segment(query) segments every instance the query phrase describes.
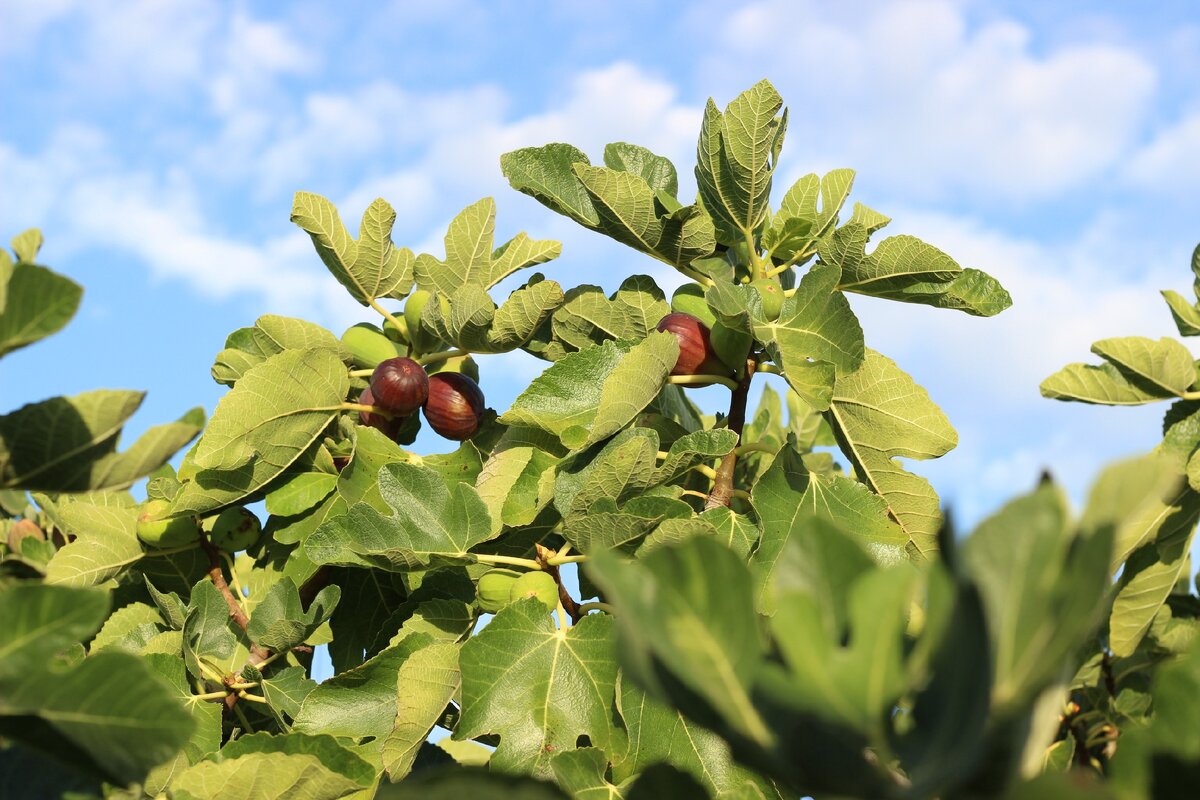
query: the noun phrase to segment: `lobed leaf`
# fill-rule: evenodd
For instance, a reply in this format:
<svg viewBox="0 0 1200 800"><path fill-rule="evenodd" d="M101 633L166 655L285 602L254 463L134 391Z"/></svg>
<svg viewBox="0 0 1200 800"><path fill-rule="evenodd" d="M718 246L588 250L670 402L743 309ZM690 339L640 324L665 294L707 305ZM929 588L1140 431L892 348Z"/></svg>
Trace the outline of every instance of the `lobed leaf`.
<svg viewBox="0 0 1200 800"><path fill-rule="evenodd" d="M924 459L940 457L957 445L957 434L943 413L929 398L927 392L916 384L888 358L868 349L861 367L855 372L838 379L826 417L842 450L854 465L858 478L886 501L889 514L903 530L911 545L922 554L935 549L941 514L937 495L927 481L903 469L896 461L898 457Z"/></svg>
<svg viewBox="0 0 1200 800"><path fill-rule="evenodd" d="M537 598L528 598L504 607L486 627L463 645L460 657L462 680L462 714L452 737L459 740L497 733L501 740L489 763L498 772L550 776L552 755L575 748L579 736L587 736L594 746L607 750L613 746L615 733L611 719L616 669L612 645L612 620L605 615L589 615L567 631L556 630L547 609Z"/></svg>

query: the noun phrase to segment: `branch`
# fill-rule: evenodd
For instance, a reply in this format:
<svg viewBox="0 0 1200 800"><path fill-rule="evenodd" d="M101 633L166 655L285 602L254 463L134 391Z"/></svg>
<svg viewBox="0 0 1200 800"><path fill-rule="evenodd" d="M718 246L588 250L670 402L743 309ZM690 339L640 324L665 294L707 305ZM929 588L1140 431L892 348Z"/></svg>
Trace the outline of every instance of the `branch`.
<svg viewBox="0 0 1200 800"><path fill-rule="evenodd" d="M200 539L200 545L208 557L210 568L208 574L212 583L220 592L225 599L229 608L230 616L245 633L249 623L249 619L225 579L221 564L220 550L210 542L206 536L202 535ZM251 641L249 663L254 666L270 657L270 652Z"/></svg>
<svg viewBox="0 0 1200 800"><path fill-rule="evenodd" d="M580 610L579 605L566 589L562 581L558 566L550 563L551 559L555 559L557 552L537 543L536 548L538 559L538 563L542 565L542 569L553 577L559 589L559 600L563 608L570 617L572 623L576 623L582 618L583 614Z"/></svg>
<svg viewBox="0 0 1200 800"><path fill-rule="evenodd" d="M745 420L748 393L752 379L757 367L757 360L752 357L747 360L745 373L738 386L731 396L729 411L727 418L728 428L737 434L740 443ZM736 449L725 456L717 469L712 490L705 505L705 510L729 505L733 492L733 481L737 460Z"/></svg>

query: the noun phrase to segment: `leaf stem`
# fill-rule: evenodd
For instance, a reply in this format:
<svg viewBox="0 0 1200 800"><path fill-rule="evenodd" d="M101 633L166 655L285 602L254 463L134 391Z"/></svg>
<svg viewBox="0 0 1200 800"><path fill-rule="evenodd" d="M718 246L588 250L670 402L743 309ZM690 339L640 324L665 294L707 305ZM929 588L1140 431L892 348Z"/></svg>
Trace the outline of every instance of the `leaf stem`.
<svg viewBox="0 0 1200 800"><path fill-rule="evenodd" d="M365 412L371 414L376 414L388 419L392 419L397 416L393 412L379 406L367 405L359 403L344 402L339 405L340 410Z"/></svg>
<svg viewBox="0 0 1200 800"><path fill-rule="evenodd" d="M705 476L711 480L716 481L718 477L717 471L707 465L701 464L697 464L691 469Z"/></svg>
<svg viewBox="0 0 1200 800"><path fill-rule="evenodd" d="M688 267L679 265L675 265L680 272L694 281L706 287L711 287L716 284L712 279Z"/></svg>
<svg viewBox="0 0 1200 800"><path fill-rule="evenodd" d="M580 554L579 555L569 556L568 555L560 556L556 555L548 559L546 563L552 566L560 566L564 564L577 563L582 563L588 561L588 556Z"/></svg>
<svg viewBox="0 0 1200 800"><path fill-rule="evenodd" d="M240 722L245 730L252 734L255 733L255 729L249 721L240 707L236 705L232 707Z"/></svg>
<svg viewBox="0 0 1200 800"><path fill-rule="evenodd" d="M559 601L556 608L556 612L559 622L560 629L565 632L570 629L572 625L571 618L566 612L563 605L560 594Z"/></svg>
<svg viewBox="0 0 1200 800"><path fill-rule="evenodd" d="M254 666L261 671L283 655L285 654L281 651L273 653ZM254 686L258 684L250 684Z"/></svg>
<svg viewBox="0 0 1200 800"><path fill-rule="evenodd" d="M756 279L761 278L766 276L766 266L759 253L754 238L752 229L743 229L743 231L754 276Z"/></svg>
<svg viewBox="0 0 1200 800"><path fill-rule="evenodd" d="M224 700L227 694L225 691L217 691L213 692L209 692L193 695L188 699L195 701L205 701Z"/></svg>
<svg viewBox="0 0 1200 800"><path fill-rule="evenodd" d="M251 694L243 690L242 690L237 693L239 698L253 702L264 704L269 704L269 702L263 697Z"/></svg>
<svg viewBox="0 0 1200 800"><path fill-rule="evenodd" d="M737 448L723 457L713 479L713 487L705 504L705 510L729 505L734 490L733 482L737 459ZM748 393L757 365L757 359L752 356L747 360L745 373L737 389L732 393L727 418L728 428L736 434L740 443L745 420Z"/></svg>
<svg viewBox="0 0 1200 800"><path fill-rule="evenodd" d="M369 301L369 305L380 314L388 321L392 323L397 329L403 330L400 323L394 315L379 304L377 300L373 298Z"/></svg>
<svg viewBox="0 0 1200 800"><path fill-rule="evenodd" d="M523 567L533 570L539 570L543 569L542 564L538 561L532 559L490 554L471 554L479 563L496 564L503 564Z"/></svg>
<svg viewBox="0 0 1200 800"><path fill-rule="evenodd" d="M740 456L750 452L760 452L775 455L778 450L760 442L749 442L736 447L734 452Z"/></svg>
<svg viewBox="0 0 1200 800"><path fill-rule="evenodd" d="M666 380L667 383L682 385L690 385L718 383L728 388L732 391L736 391L739 384L731 378L719 375L669 375Z"/></svg>
<svg viewBox="0 0 1200 800"><path fill-rule="evenodd" d="M579 612L585 615L591 611L601 611L610 614L614 614L614 608L609 604L598 601L594 601L583 604L579 606Z"/></svg>
<svg viewBox="0 0 1200 800"><path fill-rule="evenodd" d="M233 558L223 550L219 553L229 570L234 596L240 606L245 610L245 600L246 596L240 583L235 567Z"/></svg>
<svg viewBox="0 0 1200 800"><path fill-rule="evenodd" d="M440 361L447 360L451 358L464 357L470 355L470 352L459 349L452 349L450 350L440 351L423 355L414 359L419 365L424 366Z"/></svg>

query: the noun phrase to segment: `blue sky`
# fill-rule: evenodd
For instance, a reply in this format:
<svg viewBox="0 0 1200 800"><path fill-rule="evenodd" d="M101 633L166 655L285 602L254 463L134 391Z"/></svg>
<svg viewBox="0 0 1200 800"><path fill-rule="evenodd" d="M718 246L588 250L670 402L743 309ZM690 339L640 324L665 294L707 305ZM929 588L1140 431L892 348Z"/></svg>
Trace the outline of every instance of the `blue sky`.
<svg viewBox="0 0 1200 800"><path fill-rule="evenodd" d="M262 3L0 0L0 99L0 237L39 225L48 237L42 260L86 286L81 314L65 332L0 362L0 408L102 386L150 389L131 434L199 403L211 411L222 392L207 372L227 333L266 312L303 316L336 330L370 318L326 275L305 235L287 221L293 191L327 194L353 225L371 198L385 196L399 211L395 242L439 254L444 226L457 210L487 194L497 197L499 234L562 239L565 254L545 272L568 286L591 281L612 288L631 271L653 274L669 291L678 278L646 259L572 225L508 188L498 170L498 154L522 146L569 140L596 156L607 141L634 141L674 158L687 192L701 108L711 94L722 104L763 76L774 81L792 112L775 195L804 173L849 165L860 172L853 197L894 217L887 233L913 233L999 278L1013 293L1015 308L992 320L853 297L870 343L914 374L960 430L960 448L937 462L919 465L962 519L971 522L1050 468L1078 497L1101 462L1156 444L1162 408L1110 410L1041 400L1037 382L1068 361L1087 360L1090 342L1108 336L1173 334L1159 288L1189 289L1188 258L1200 235L1200 12L1187 0L1149 4L1061 2L536 2L338 3ZM516 355L483 360L481 367L490 405L503 410L542 364ZM697 395L715 410L720 389Z"/></svg>

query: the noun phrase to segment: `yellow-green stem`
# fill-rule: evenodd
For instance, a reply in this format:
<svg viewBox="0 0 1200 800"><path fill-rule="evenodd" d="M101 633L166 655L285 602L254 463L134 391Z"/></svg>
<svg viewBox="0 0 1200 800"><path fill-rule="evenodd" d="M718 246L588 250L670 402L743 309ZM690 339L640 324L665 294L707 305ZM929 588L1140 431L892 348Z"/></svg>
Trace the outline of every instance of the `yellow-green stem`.
<svg viewBox="0 0 1200 800"><path fill-rule="evenodd" d="M715 383L719 383L732 391L738 389L738 383L732 379L719 375L671 375L666 378L668 383L679 385L705 385Z"/></svg>
<svg viewBox="0 0 1200 800"><path fill-rule="evenodd" d="M381 306L376 299L370 299L369 305L397 328L402 330L400 321L390 312Z"/></svg>
<svg viewBox="0 0 1200 800"><path fill-rule="evenodd" d="M541 570L542 566L538 561L524 558L489 554L472 554L477 562L491 564L500 564L523 567L533 570Z"/></svg>
<svg viewBox="0 0 1200 800"><path fill-rule="evenodd" d="M457 349L442 351L426 354L413 359L420 365L425 366L437 362L459 357L469 356L469 352Z"/></svg>

